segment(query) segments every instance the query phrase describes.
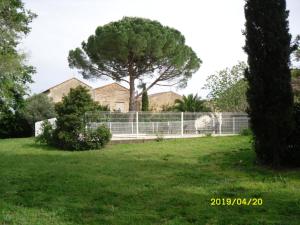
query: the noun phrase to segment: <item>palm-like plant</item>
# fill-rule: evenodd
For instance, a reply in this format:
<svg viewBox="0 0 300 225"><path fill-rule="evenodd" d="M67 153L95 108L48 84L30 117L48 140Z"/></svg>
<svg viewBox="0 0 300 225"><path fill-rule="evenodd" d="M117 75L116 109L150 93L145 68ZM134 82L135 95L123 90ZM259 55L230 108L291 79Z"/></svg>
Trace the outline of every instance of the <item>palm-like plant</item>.
<svg viewBox="0 0 300 225"><path fill-rule="evenodd" d="M177 111L184 112L204 112L211 111L204 105L205 101L206 100L203 100L197 95L190 94L187 96L184 95L182 99L176 99L175 101L175 105L174 109Z"/></svg>

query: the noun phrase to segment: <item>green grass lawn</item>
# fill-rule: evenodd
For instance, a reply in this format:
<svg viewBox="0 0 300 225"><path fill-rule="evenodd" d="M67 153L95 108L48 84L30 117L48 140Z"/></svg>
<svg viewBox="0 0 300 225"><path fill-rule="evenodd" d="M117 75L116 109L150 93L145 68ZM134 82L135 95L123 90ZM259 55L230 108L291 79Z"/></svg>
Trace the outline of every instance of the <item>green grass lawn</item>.
<svg viewBox="0 0 300 225"><path fill-rule="evenodd" d="M197 224L249 224L253 225L257 224L300 225L300 170L276 171L254 165L254 153L250 148L249 137L236 137L213 137L157 142L150 142L139 144L124 144L112 145L103 150L80 152L71 152L61 151L35 144L33 139L16 139L0 140L0 224L32 225L91 224L116 225L153 224L174 225ZM212 197L227 198L247 198L262 197L264 206L210 206Z"/></svg>

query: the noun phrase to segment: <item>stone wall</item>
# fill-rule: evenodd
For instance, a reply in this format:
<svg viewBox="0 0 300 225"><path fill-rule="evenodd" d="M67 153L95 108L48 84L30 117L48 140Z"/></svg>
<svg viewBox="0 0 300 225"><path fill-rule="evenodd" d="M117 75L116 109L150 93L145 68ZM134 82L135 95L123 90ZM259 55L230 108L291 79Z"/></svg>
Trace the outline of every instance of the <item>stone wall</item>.
<svg viewBox="0 0 300 225"><path fill-rule="evenodd" d="M149 95L149 110L159 112L157 111L162 111L164 108L169 107L174 105L176 99L182 99L182 96L174 92L170 91L168 92L157 93L155 94Z"/></svg>
<svg viewBox="0 0 300 225"><path fill-rule="evenodd" d="M44 93L48 95L48 97L52 98L53 102L56 103L62 101L63 96L68 95L69 92L71 88L75 88L79 86L80 85L90 90L90 93L93 98L92 88L88 85L75 78L71 78L73 79L68 80L53 87L44 92Z"/></svg>
<svg viewBox="0 0 300 225"><path fill-rule="evenodd" d="M128 112L129 110L129 98L130 94L128 89L116 83L113 83L108 85L94 89L93 91L94 101L98 102L102 105L108 105L111 111L115 111Z"/></svg>

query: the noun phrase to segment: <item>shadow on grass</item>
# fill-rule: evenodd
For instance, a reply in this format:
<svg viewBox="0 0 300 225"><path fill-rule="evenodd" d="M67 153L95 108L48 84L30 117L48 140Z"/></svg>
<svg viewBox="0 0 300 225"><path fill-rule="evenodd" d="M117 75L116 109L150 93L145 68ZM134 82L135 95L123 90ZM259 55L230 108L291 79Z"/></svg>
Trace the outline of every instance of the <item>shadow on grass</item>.
<svg viewBox="0 0 300 225"><path fill-rule="evenodd" d="M22 147L27 148L29 148L39 150L54 151L61 151L63 150L47 145L48 144L44 144L36 143L33 139L33 142L31 143L26 143L22 145Z"/></svg>

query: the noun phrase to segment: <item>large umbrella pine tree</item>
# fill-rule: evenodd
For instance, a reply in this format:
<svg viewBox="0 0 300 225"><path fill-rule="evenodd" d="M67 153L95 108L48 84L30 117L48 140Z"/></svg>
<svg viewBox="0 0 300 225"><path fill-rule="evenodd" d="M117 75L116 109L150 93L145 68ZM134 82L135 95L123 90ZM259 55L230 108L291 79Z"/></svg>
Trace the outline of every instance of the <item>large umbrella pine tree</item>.
<svg viewBox="0 0 300 225"><path fill-rule="evenodd" d="M82 42L82 47L70 51L68 59L71 68L77 68L84 78L97 78L108 77L118 82L122 81L127 83L130 89L130 97L129 110L132 111L136 110L135 105L136 98L142 95L142 93L135 94L136 81L147 83L146 92L155 85L185 87L189 78L200 68L201 61L190 47L186 45L184 36L178 31L174 29L160 24L159 22L141 18L136 18L126 17L119 21L113 22L103 26L100 26L96 29L95 34L90 36L86 42Z"/></svg>

